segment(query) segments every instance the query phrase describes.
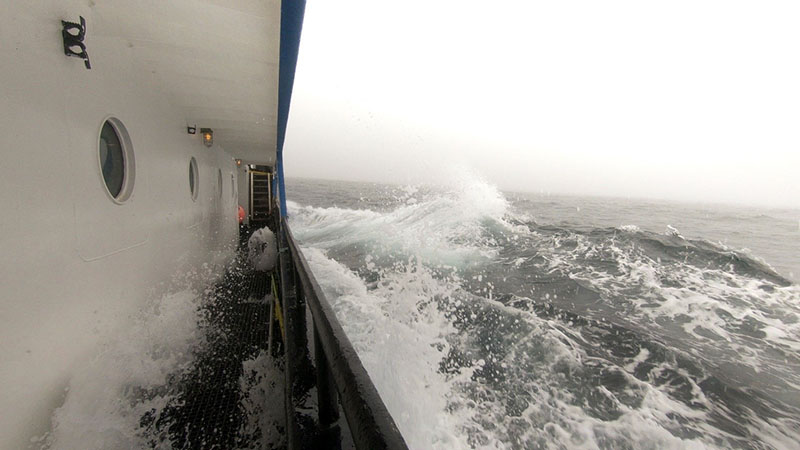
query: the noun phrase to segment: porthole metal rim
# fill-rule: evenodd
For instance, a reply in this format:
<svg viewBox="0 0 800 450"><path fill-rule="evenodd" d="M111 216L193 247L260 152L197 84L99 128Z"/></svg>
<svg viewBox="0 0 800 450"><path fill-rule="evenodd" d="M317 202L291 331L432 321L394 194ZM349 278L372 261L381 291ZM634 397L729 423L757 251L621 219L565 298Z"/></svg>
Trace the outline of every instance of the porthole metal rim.
<svg viewBox="0 0 800 450"><path fill-rule="evenodd" d="M95 150L97 162L98 174L104 190L109 199L114 203L118 205L122 205L127 203L132 199L135 182L135 157L130 136L123 122L117 116L109 115L102 120L97 134ZM123 180L120 192L116 197L111 193L103 175L102 163L99 156L99 145L103 128L106 123L110 124L114 130L122 146L123 168Z"/></svg>
<svg viewBox="0 0 800 450"><path fill-rule="evenodd" d="M194 179L194 190L190 182L190 196L193 202L196 202L199 195L199 167L196 158L192 155L189 162L190 170L192 172Z"/></svg>

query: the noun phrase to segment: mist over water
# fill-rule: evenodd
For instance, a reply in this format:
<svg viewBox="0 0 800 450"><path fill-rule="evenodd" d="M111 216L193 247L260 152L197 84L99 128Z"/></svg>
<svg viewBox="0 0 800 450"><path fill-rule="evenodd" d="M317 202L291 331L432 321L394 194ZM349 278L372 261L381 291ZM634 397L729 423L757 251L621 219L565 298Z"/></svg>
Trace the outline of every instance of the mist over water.
<svg viewBox="0 0 800 450"><path fill-rule="evenodd" d="M454 174L434 186L400 186L290 179L290 222L316 275L400 429L412 448L791 448L800 440L800 287L792 281L800 272L796 255L800 254L799 212L610 199L504 194L470 174Z"/></svg>

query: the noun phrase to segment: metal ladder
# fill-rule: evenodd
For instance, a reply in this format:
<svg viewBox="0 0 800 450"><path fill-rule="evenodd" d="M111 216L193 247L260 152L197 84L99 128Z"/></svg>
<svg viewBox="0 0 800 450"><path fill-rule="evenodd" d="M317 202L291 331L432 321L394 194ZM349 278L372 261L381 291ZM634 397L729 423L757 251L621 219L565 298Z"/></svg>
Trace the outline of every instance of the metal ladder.
<svg viewBox="0 0 800 450"><path fill-rule="evenodd" d="M272 204L270 200L272 196L271 187L271 173L257 170L249 170L250 202L250 221L254 222L267 221L272 212Z"/></svg>

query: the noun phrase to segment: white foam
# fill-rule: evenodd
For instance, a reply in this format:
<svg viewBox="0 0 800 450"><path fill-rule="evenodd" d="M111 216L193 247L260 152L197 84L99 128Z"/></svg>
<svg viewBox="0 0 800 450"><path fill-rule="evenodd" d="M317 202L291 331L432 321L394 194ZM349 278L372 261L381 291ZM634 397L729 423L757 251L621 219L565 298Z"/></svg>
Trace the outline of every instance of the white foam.
<svg viewBox="0 0 800 450"><path fill-rule="evenodd" d="M738 369L722 372L729 382L744 385L777 395L790 404L800 407L800 396L780 394L793 391L791 386L800 384L800 374L796 369L800 357L800 285L781 286L767 280L740 274L726 268L698 267L688 260L654 260L633 243L609 240L590 243L589 247L562 250L556 244L540 243L538 248L550 262L548 270L569 272L571 278L586 284L603 296L605 306L619 311L613 315L627 322L631 328L645 330L673 343L678 347L699 350L693 354L713 367L725 364ZM601 254L617 262L614 272L582 263L588 257L596 257ZM578 240L588 239L579 235Z"/></svg>
<svg viewBox="0 0 800 450"><path fill-rule="evenodd" d="M466 448L467 444L457 426L457 420L445 411L453 380L438 372L439 364L449 348L446 336L454 331L452 327L430 300L437 296L448 296L452 287L437 280L420 266L410 266L406 270L388 274L371 292L359 277L337 262L327 258L321 250L307 247L304 252L315 275L332 304L336 314L385 403L411 448Z"/></svg>
<svg viewBox="0 0 800 450"><path fill-rule="evenodd" d="M179 271L174 275L170 286L162 286L166 293L159 295L153 291L137 314L130 317L127 326L114 330L114 334L105 336L105 341L90 360L82 361L67 383L63 405L55 410L51 418L51 430L42 436L32 439L31 444L45 448L75 450L144 448L153 446L153 439L161 447L169 447L169 443L141 428L140 421L147 412L158 415L173 397L170 381L178 378L192 366L196 352L206 346L205 335L202 331L205 321L200 309L203 299L224 272L233 255L231 251L208 253L209 261L201 266Z"/></svg>
<svg viewBox="0 0 800 450"><path fill-rule="evenodd" d="M446 308L461 306L464 293L458 290L458 279L436 280L424 267L414 264L397 271L385 271L374 289L370 291L356 274L315 248L305 248L304 252L354 346L411 448L489 448L526 447L537 443L555 447L596 448L603 442L634 443L662 448L704 448L703 444L694 440L676 438L664 425L679 426L671 413L680 413L682 417L695 417L698 413L628 374L628 381L640 391L644 401L640 408L629 408L615 399L624 412L620 419L610 422L593 417L572 402L560 376L566 366L578 372L589 358L565 331L551 322L492 301L484 303L529 324L527 337L517 342L501 364L508 372L508 386L492 388L471 378L472 373L489 362L481 357L457 375L442 374L439 365L455 342L469 349L470 335L460 335L439 308L445 298ZM507 417L505 403L496 395L515 391L522 381L523 391L534 398L520 417ZM643 348L630 364L635 365L647 359L649 352Z"/></svg>
<svg viewBox="0 0 800 450"><path fill-rule="evenodd" d="M645 348L641 348L636 356L632 359L630 363L624 366L625 370L632 373L636 367L641 363L647 360L650 354L649 350Z"/></svg>
<svg viewBox="0 0 800 450"><path fill-rule="evenodd" d="M193 350L204 342L199 331L200 315L198 311L199 297L192 290L184 290L157 299L137 317L132 320L129 329L122 330L108 342L97 356L85 366L77 370L70 381L64 404L56 410L52 418L52 430L43 442L52 449L123 449L148 447L147 436L142 435L140 420L146 412L162 410L171 396L167 393L146 392L167 385L167 376L186 370L193 360Z"/></svg>
<svg viewBox="0 0 800 450"><path fill-rule="evenodd" d="M629 321L633 330L664 331L664 336L686 337L690 353L715 363L731 361L755 368L766 366L769 351L750 349L751 338L739 329L752 318L763 324L764 341L795 353L800 339L800 321L796 321L800 290L764 282L719 269L692 266L691 262L648 258L641 247L616 238L601 240L570 233L538 233L510 224L507 201L478 181L476 186L451 184L426 196L424 190L407 189L390 211L290 206L294 230L304 243L311 266L389 409L412 448L599 448L604 447L701 448L738 441L708 422L708 411L719 406L707 398L691 375L672 361L651 370L652 375L677 373L690 389L691 403L707 408L693 408L676 398L669 384L638 380L631 374L652 356L646 348L619 364L590 356L581 350L580 327L570 322L568 326L463 293L460 278L434 276L431 268L444 264L461 269L470 262L488 263L499 254L498 246L484 230L498 225L535 251L535 257L513 255L501 262L510 270L530 265L537 271L564 274L601 294L604 303L592 307L615 308L615 318ZM523 331L512 337L511 351L499 362L478 345L470 329L459 331L444 310L456 313L462 327L479 319L474 303L503 312L503 320L521 321ZM363 267L379 278L368 285L351 270L326 256L325 251L351 247L362 243L366 251ZM624 391L613 391L603 386L570 386L571 380L597 365L624 378ZM770 442L790 442L793 431L780 432L778 424L756 418L751 421L753 435ZM471 354L476 357L456 374L441 374L439 365L451 349ZM616 419L599 418L581 398L582 389L589 389L620 414ZM471 377L494 363L506 370L506 382ZM380 253L405 256L407 263L380 270ZM480 285L490 298L491 287L480 274L470 274L469 283ZM520 399L527 399L525 410L511 416L508 411ZM788 386L800 384L797 374L781 373ZM617 262L615 267L588 265L585 261ZM639 233L637 226L620 226L620 232ZM683 438L686 428L700 435L697 439ZM683 238L677 230L669 226L666 235ZM543 291L545 300L559 302L555 296Z"/></svg>
<svg viewBox="0 0 800 450"><path fill-rule="evenodd" d="M667 225L666 229L664 233L664 234L668 236L672 236L676 237L683 238L683 237L678 230L678 229L670 225Z"/></svg>
<svg viewBox="0 0 800 450"><path fill-rule="evenodd" d="M504 219L509 209L508 202L496 188L472 174L457 173L443 179L439 185L426 187L424 195L417 190L411 191L418 196L417 202L409 203L403 200L403 204L388 212L331 207L327 208L318 208L287 202L291 221L300 239L319 248L328 248L356 243L368 243L380 246L375 249L392 254L404 254L419 258L431 264L445 264L455 266L462 266L491 257L496 253L494 242L484 232L483 223L487 220L500 226L511 227Z"/></svg>
<svg viewBox="0 0 800 450"><path fill-rule="evenodd" d="M620 230L625 232L634 233L639 232L642 230L636 225L631 224L627 225L623 225L617 228Z"/></svg>
<svg viewBox="0 0 800 450"><path fill-rule="evenodd" d="M602 385L593 388L618 408L620 415L616 420L605 420L594 416L581 407L573 389L568 388L570 373L580 374L584 367L607 363L588 356L573 339L579 337L559 328L555 322L540 319L532 315L505 309L509 313L523 315L528 330L524 338L516 341L514 346L503 362L507 370L505 382L489 386L474 382L466 382L457 387L464 395L459 403L457 412L462 416L466 414L473 423L473 445L478 448L538 448L599 448L603 447L704 448L705 444L696 440L677 438L668 430L678 426L674 413L684 418L702 415L649 385L621 371L630 387L629 395L641 398L641 402L636 408L628 406ZM507 396L516 397L522 395L528 406L520 415L507 416L507 404L519 401ZM478 402L469 401L468 393L481 392ZM462 422L465 429L471 429L467 423ZM641 352L638 358L646 358Z"/></svg>
<svg viewBox="0 0 800 450"><path fill-rule="evenodd" d="M252 438L252 443L261 448L279 448L285 445L285 434L281 431L285 429L284 386L284 374L276 367L275 362L266 351L262 351L255 358L243 362L243 373L240 380L241 403L246 416L246 420L239 431L239 436L248 436Z"/></svg>

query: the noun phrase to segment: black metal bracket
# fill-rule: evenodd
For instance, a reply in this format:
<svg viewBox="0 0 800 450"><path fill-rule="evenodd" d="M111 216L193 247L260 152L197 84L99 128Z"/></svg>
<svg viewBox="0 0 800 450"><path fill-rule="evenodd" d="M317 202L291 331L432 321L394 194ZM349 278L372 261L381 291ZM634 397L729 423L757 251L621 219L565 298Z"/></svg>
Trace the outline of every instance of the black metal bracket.
<svg viewBox="0 0 800 450"><path fill-rule="evenodd" d="M73 57L77 57L83 59L86 68L91 70L91 66L85 44L83 43L86 32L86 23L84 18L80 15L80 24L72 22L62 21L62 35L65 55Z"/></svg>

